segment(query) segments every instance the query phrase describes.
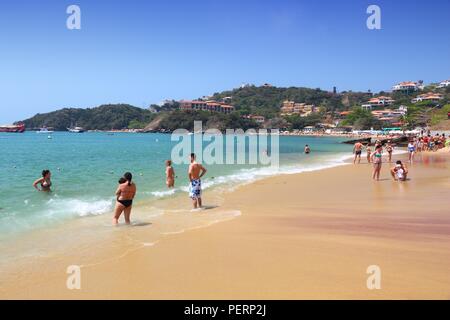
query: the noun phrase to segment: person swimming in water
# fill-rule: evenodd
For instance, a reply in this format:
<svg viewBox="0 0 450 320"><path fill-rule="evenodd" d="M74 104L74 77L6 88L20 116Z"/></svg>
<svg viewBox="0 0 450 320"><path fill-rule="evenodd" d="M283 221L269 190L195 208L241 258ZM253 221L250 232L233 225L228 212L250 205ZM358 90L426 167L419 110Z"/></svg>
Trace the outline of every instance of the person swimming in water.
<svg viewBox="0 0 450 320"><path fill-rule="evenodd" d="M52 190L50 189L52 184L51 179L51 174L50 170L43 170L42 173L42 177L36 180L33 184L33 186L36 190L45 192L49 192ZM37 186L40 185L40 188Z"/></svg>
<svg viewBox="0 0 450 320"><path fill-rule="evenodd" d="M311 150L308 144L306 146L305 144L304 152L305 154L309 154L311 151Z"/></svg>
<svg viewBox="0 0 450 320"><path fill-rule="evenodd" d="M132 174L128 172L119 180L119 185L116 191L117 200L116 202L115 211L113 219L113 224L117 225L122 212L124 212L125 220L125 224L130 224L130 219L133 200L135 196L137 188L134 182L132 182Z"/></svg>
<svg viewBox="0 0 450 320"><path fill-rule="evenodd" d="M174 186L175 173L173 168L171 160L166 160L166 183L168 188L173 188Z"/></svg>

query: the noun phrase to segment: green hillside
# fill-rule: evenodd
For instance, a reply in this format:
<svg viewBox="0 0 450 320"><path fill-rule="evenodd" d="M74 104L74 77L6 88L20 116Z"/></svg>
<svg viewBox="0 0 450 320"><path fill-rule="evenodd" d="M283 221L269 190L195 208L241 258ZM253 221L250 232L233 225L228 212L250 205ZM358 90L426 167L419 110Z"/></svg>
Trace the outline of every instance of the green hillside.
<svg viewBox="0 0 450 320"><path fill-rule="evenodd" d="M24 120L26 127L30 129L35 128L39 128L44 126L52 128L55 130L65 130L72 125L80 126L88 130L105 130L131 128L142 128L152 120L154 116L149 110L144 109L125 104L115 104L111 105L102 105L98 107L85 109L73 108L66 108L53 112L42 114L37 114L31 118Z"/></svg>

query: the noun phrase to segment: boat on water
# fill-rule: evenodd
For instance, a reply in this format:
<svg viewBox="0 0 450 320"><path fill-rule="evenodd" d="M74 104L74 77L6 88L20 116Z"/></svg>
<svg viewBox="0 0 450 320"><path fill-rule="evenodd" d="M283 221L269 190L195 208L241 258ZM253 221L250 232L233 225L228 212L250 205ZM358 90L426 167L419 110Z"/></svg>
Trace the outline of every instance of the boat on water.
<svg viewBox="0 0 450 320"><path fill-rule="evenodd" d="M35 131L39 134L51 134L55 131L50 130L49 131L47 127L41 127L39 131Z"/></svg>
<svg viewBox="0 0 450 320"><path fill-rule="evenodd" d="M81 133L85 132L85 129L81 127L70 127L72 128L67 128L68 131L72 133Z"/></svg>
<svg viewBox="0 0 450 320"><path fill-rule="evenodd" d="M0 132L17 133L23 133L25 130L25 124L18 124L16 125L0 125Z"/></svg>

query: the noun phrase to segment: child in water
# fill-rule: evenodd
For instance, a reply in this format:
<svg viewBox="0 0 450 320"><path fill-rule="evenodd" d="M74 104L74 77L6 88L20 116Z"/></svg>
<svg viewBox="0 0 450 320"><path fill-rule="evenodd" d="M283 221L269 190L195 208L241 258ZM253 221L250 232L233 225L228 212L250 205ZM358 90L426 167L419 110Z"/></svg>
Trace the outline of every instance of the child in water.
<svg viewBox="0 0 450 320"><path fill-rule="evenodd" d="M397 160L395 167L394 166L391 170L391 174L392 178L396 181L406 181L407 177L408 171L407 167L399 160L398 162Z"/></svg>
<svg viewBox="0 0 450 320"><path fill-rule="evenodd" d="M174 187L174 183L175 175L171 160L166 160L166 183L168 188L172 188Z"/></svg>

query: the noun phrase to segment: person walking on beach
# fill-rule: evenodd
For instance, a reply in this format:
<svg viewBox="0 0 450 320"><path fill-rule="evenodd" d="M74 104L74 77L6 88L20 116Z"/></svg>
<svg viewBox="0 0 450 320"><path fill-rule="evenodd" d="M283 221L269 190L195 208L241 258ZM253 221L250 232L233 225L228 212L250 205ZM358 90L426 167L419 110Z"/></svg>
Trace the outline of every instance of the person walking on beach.
<svg viewBox="0 0 450 320"><path fill-rule="evenodd" d="M137 190L136 186L132 181L132 173L127 172L119 182L120 183L116 191L117 200L115 208L115 211L113 219L113 224L117 225L122 212L124 212L125 220L125 224L130 224L130 219L133 200L135 196Z"/></svg>
<svg viewBox="0 0 450 320"><path fill-rule="evenodd" d="M367 159L368 163L371 163L371 155L372 151L370 146L370 142L369 145L368 143L366 149L367 155Z"/></svg>
<svg viewBox="0 0 450 320"><path fill-rule="evenodd" d="M175 173L173 168L171 160L166 160L166 183L168 188L173 188L174 186Z"/></svg>
<svg viewBox="0 0 450 320"><path fill-rule="evenodd" d="M207 171L202 165L196 162L196 155L193 153L191 153L190 158L190 165L188 171L188 175L190 183L189 188L189 195L193 202L193 209L202 208L202 202L201 195L202 197L201 179L206 173Z"/></svg>
<svg viewBox="0 0 450 320"><path fill-rule="evenodd" d="M389 139L386 145L386 150L388 154L388 162L391 162L392 161L393 145L392 147L391 142Z"/></svg>
<svg viewBox="0 0 450 320"><path fill-rule="evenodd" d="M379 144L376 148L375 152L372 154L373 170L372 178L375 180L376 178L377 182L379 180L382 163L382 146L380 145Z"/></svg>
<svg viewBox="0 0 450 320"><path fill-rule="evenodd" d="M308 146L310 145L305 145L304 152L305 154L309 154L311 151L310 147Z"/></svg>
<svg viewBox="0 0 450 320"><path fill-rule="evenodd" d="M408 144L408 146L409 160L411 163L414 159L415 151L416 150L416 146L414 142L415 141L410 140Z"/></svg>
<svg viewBox="0 0 450 320"><path fill-rule="evenodd" d="M418 140L417 145L417 152L419 153L423 151L423 139L421 136Z"/></svg>
<svg viewBox="0 0 450 320"><path fill-rule="evenodd" d="M44 192L49 192L52 190L50 189L52 184L51 179L51 174L50 170L43 170L42 173L42 177L36 180L33 184L33 186L36 190ZM37 186L40 185L40 188Z"/></svg>
<svg viewBox="0 0 450 320"><path fill-rule="evenodd" d="M359 164L361 160L361 156L363 145L362 143L358 141L354 145L353 151L354 153L355 154L353 163L355 164L358 157L358 164Z"/></svg>
<svg viewBox="0 0 450 320"><path fill-rule="evenodd" d="M399 160L397 162L396 160L396 165L390 170L392 178L395 180L393 181L406 181L407 177L408 171L407 167Z"/></svg>

